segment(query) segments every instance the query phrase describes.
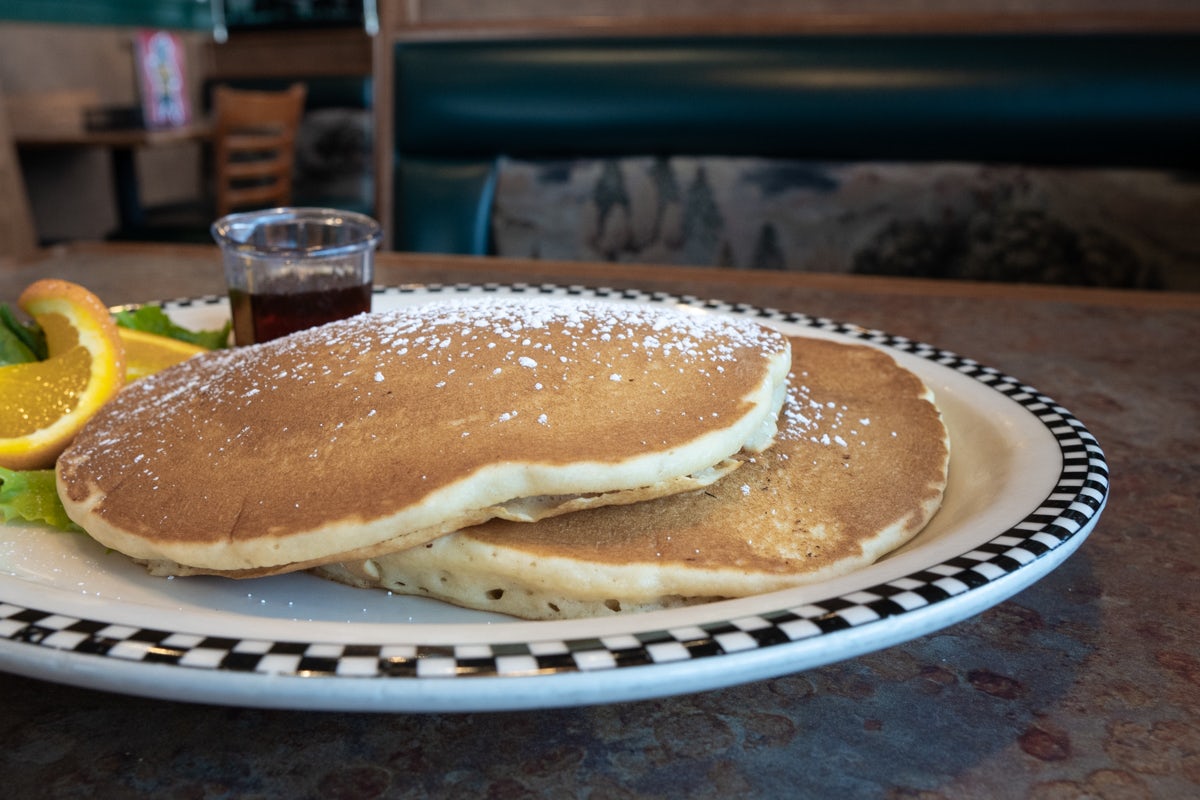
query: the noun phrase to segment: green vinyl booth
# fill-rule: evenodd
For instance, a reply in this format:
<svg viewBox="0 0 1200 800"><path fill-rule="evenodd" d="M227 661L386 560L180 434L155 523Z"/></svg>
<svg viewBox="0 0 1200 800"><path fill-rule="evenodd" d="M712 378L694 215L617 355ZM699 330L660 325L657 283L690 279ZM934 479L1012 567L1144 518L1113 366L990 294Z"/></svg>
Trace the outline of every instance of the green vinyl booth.
<svg viewBox="0 0 1200 800"><path fill-rule="evenodd" d="M394 47L393 247L405 251L489 254L489 221L499 160L505 157L536 159L630 156L748 156L832 160L953 160L1039 165L1133 166L1193 170L1200 161L1200 34L1022 34L834 35L572 38L399 42Z"/></svg>

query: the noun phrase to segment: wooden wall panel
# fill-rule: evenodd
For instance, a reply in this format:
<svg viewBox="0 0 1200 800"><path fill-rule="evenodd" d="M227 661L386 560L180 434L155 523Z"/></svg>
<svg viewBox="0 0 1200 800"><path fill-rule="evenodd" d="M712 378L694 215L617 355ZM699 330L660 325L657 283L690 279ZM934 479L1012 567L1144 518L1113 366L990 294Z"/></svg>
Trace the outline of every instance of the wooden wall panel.
<svg viewBox="0 0 1200 800"><path fill-rule="evenodd" d="M205 50L205 73L210 78L325 76L367 76L372 72L371 39L360 29L341 28L322 30L253 31L234 31L225 43L209 43Z"/></svg>
<svg viewBox="0 0 1200 800"><path fill-rule="evenodd" d="M33 219L9 124L6 110L4 93L0 90L0 268L34 253L36 242Z"/></svg>
<svg viewBox="0 0 1200 800"><path fill-rule="evenodd" d="M548 0L385 0L384 23L399 35L463 35L509 31L546 33L637 29L656 32L758 32L848 30L1085 30L1174 29L1180 26L1200 28L1200 10L1194 0L958 0L677 0L668 4L657 0L579 0L569 4Z"/></svg>

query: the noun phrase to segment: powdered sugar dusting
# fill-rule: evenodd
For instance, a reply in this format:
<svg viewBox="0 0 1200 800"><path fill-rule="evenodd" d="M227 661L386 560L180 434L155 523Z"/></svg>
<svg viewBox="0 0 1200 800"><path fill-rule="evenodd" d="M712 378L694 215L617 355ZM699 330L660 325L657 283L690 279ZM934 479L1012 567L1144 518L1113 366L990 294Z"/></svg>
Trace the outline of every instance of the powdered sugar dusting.
<svg viewBox="0 0 1200 800"><path fill-rule="evenodd" d="M128 480L134 470L148 484L172 470L173 448L194 447L180 439L201 440L213 474L245 462L251 452L266 455L303 438L305 459L324 464L347 447L394 435L397 416L453 422L453 440L471 448L486 428L521 437L563 435L578 421L558 413L548 413L565 394L586 390L613 398L596 413L618 417L627 393L661 396L676 420L657 420L660 447L676 429L684 436L691 426L734 412L735 406L709 406L727 395L715 387L761 377L744 371L752 353L779 354L787 347L785 336L750 319L714 314L698 314L659 305L608 302L579 298L518 298L488 297L430 303L350 318L259 345L206 354L133 384L94 421L80 445L99 470L101 462L114 482ZM164 518L146 521L155 527L177 523L184 510L163 506ZM479 397L492 398L493 408L467 409ZM679 390L667 372L685 377ZM281 404L297 416L280 417ZM356 427L352 436L342 423Z"/></svg>
<svg viewBox="0 0 1200 800"><path fill-rule="evenodd" d="M865 447L869 445L866 428L870 425L870 419L853 414L847 405L814 397L811 389L805 381L806 373L789 375L789 386L780 419L779 440L802 441L825 447L834 447L849 450L853 447Z"/></svg>
<svg viewBox="0 0 1200 800"><path fill-rule="evenodd" d="M715 315L688 314L662 307L583 300L513 300L490 298L404 308L335 323L282 340L281 348L310 346L316 341L333 351L361 354L378 353L381 358L412 352L420 359L447 367L443 379L452 384L457 363L467 365L484 351L499 351L504 355L491 368L491 375L502 376L508 363L540 375L550 376L549 365L588 366L595 374L616 381L624 380L634 357L669 359L682 368L716 369L718 376L726 363L734 361L739 348L750 347L768 351L779 349L782 336L751 321ZM594 342L619 343L618 356L606 361L593 348ZM385 373L376 370L376 381Z"/></svg>

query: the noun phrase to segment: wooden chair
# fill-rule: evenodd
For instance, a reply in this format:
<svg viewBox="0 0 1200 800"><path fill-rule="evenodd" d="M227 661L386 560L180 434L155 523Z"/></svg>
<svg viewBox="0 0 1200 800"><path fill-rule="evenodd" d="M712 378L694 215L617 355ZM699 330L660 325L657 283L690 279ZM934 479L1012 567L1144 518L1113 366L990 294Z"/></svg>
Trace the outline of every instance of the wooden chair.
<svg viewBox="0 0 1200 800"><path fill-rule="evenodd" d="M214 117L213 150L215 181L215 211L219 217L241 208L259 208L291 205L292 178L295 161L295 141L307 94L306 85L297 82L283 92L242 90L220 85L214 89Z"/></svg>

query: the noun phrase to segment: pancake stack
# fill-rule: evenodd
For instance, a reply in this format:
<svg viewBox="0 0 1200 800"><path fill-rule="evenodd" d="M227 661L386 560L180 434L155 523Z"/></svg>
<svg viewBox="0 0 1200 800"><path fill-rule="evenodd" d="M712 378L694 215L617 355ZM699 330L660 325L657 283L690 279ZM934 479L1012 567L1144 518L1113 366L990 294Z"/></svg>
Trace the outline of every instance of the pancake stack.
<svg viewBox="0 0 1200 800"><path fill-rule="evenodd" d="M202 355L130 385L93 418L57 463L58 492L69 516L99 542L144 563L153 574L253 577L370 559L412 548L495 518L526 525L560 514L616 504L630 504L709 486L740 466L740 460L773 444L792 361L787 338L752 321L652 306L582 300L485 298L423 305L351 318L260 345Z"/></svg>
<svg viewBox="0 0 1200 800"><path fill-rule="evenodd" d="M431 597L468 607L535 619L594 617L667 608L770 591L841 575L870 564L920 531L940 506L947 479L950 440L929 388L884 352L865 346L801 338L792 339L793 371L775 447L757 456L744 455L742 468L703 489L631 505L602 508L525 524L494 520L400 552L321 567L317 574L351 585L384 588L396 593Z"/></svg>

